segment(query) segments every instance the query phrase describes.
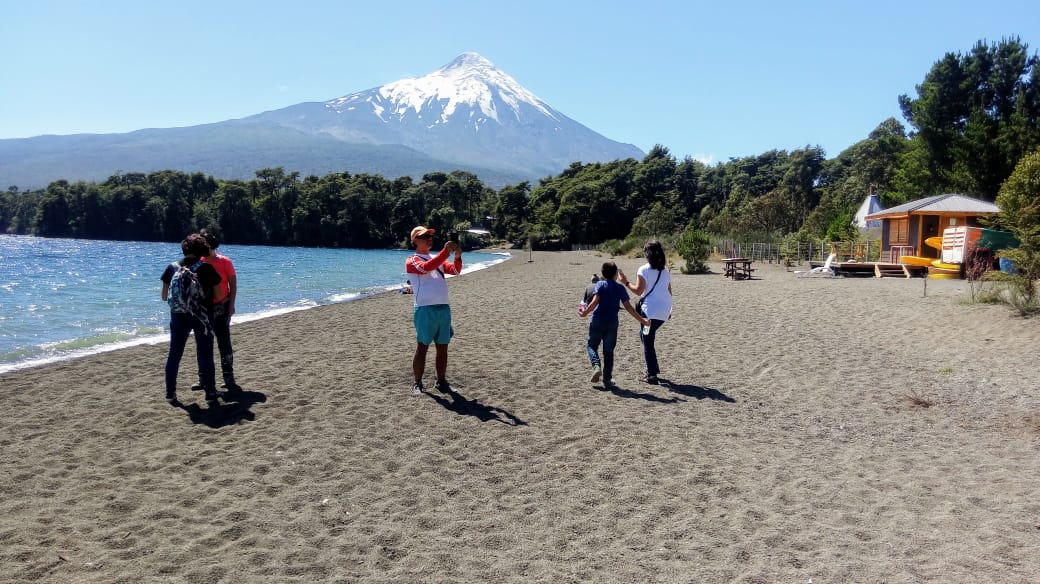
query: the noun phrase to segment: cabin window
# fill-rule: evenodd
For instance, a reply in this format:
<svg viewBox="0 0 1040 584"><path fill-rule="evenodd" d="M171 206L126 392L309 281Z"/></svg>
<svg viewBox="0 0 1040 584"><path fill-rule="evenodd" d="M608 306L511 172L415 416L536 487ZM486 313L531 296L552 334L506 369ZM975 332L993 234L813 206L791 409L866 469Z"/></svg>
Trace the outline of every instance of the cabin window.
<svg viewBox="0 0 1040 584"><path fill-rule="evenodd" d="M902 218L900 219L894 219L890 220L889 245L907 245L909 237L909 218Z"/></svg>

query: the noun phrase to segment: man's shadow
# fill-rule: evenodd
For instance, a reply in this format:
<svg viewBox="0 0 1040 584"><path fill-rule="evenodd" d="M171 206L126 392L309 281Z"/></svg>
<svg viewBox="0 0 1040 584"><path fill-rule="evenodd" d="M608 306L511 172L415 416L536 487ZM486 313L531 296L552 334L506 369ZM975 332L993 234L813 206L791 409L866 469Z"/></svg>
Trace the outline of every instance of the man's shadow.
<svg viewBox="0 0 1040 584"><path fill-rule="evenodd" d="M667 398L663 398L653 394L634 391L622 388L616 384L614 385L595 386L595 388L601 391L609 391L613 394L619 397L631 399L641 399L647 401L659 403L676 403L684 400L675 397Z"/></svg>
<svg viewBox="0 0 1040 584"><path fill-rule="evenodd" d="M237 424L243 421L251 421L255 420L255 415L250 409L254 403L265 403L268 399L264 393L257 391L242 391L238 393L229 395L225 392L221 392L222 398L218 404L203 408L197 402L185 405L178 401L173 402L173 406L183 409L188 415L193 424L203 424L212 428L219 428Z"/></svg>
<svg viewBox="0 0 1040 584"><path fill-rule="evenodd" d="M505 410L492 406L482 404L477 400L469 400L452 389L446 392L449 399L428 391L423 392L446 409L461 415L473 416L483 422L494 421L513 426L526 426L527 423Z"/></svg>
<svg viewBox="0 0 1040 584"><path fill-rule="evenodd" d="M705 399L709 399L731 403L736 403L735 399L727 395L716 389L693 385L676 384L664 378L658 378L659 385L668 389L668 391L700 400Z"/></svg>

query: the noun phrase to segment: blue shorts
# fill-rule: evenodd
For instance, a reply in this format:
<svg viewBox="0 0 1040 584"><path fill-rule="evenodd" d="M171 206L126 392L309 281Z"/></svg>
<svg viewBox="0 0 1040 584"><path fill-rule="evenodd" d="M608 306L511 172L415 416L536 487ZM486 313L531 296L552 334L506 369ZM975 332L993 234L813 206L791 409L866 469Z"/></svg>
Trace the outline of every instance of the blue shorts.
<svg viewBox="0 0 1040 584"><path fill-rule="evenodd" d="M446 304L437 304L439 305L419 306L414 308L413 320L416 330L416 342L426 345L433 343L440 345L447 345L454 334L451 324L451 315L450 306Z"/></svg>

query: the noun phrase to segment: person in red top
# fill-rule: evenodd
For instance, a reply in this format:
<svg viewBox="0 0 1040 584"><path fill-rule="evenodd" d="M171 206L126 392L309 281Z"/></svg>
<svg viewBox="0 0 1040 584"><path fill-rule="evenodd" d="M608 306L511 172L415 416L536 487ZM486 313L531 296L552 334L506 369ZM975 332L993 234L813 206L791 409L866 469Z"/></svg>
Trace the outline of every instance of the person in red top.
<svg viewBox="0 0 1040 584"><path fill-rule="evenodd" d="M206 240L210 248L208 255L203 258L204 262L213 266L222 277L221 283L213 299L213 329L219 352L223 382L222 387L228 390L229 395L233 395L243 390L236 382L233 365L234 357L230 334L230 322L235 310L235 302L237 295L237 276L233 263L230 258L217 252L220 242L214 234L206 229L201 229L200 233Z"/></svg>
<svg viewBox="0 0 1040 584"><path fill-rule="evenodd" d="M411 232L411 240L416 249L416 253L408 257L405 264L414 299L413 322L415 326L417 344L412 364L414 378L413 393L422 393L424 389L422 378L424 373L428 348L431 343L436 345L435 367L437 378L435 388L445 394L452 391L446 379L448 345L454 333L451 323L451 316L445 275L460 275L462 268L461 248L457 242L448 241L436 256L430 255L435 230L422 226L417 226ZM450 263L447 258L454 251L454 260Z"/></svg>

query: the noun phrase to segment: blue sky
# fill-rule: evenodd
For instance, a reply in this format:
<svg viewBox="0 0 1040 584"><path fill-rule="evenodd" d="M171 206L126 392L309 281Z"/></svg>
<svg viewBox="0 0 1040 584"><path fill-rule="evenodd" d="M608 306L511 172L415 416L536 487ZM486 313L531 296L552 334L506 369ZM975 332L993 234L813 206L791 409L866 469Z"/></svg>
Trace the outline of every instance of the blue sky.
<svg viewBox="0 0 1040 584"><path fill-rule="evenodd" d="M946 52L967 53L976 41L1019 36L1034 52L1040 49L1040 3L1035 0L843 2L839 1L739 2L577 0L336 2L195 1L75 1L5 2L0 32L0 139L52 134L125 132L143 128L186 126L238 118L307 101L322 101L433 71L467 50L478 52L559 111L609 138L648 150L655 144L665 145L679 160L687 155L713 162L780 149L820 145L831 158L861 139L889 116L904 122L896 100L901 93L916 96L915 86Z"/></svg>

